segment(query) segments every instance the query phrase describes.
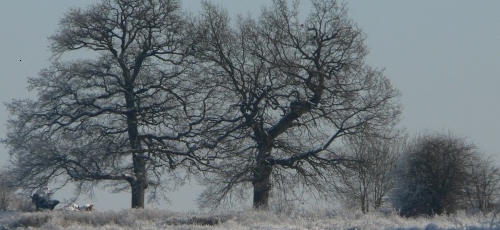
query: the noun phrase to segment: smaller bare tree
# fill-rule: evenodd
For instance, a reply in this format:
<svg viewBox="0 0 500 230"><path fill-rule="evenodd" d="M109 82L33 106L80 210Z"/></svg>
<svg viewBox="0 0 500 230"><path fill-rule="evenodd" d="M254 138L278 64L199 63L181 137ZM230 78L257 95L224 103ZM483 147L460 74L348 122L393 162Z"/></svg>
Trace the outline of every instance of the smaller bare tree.
<svg viewBox="0 0 500 230"><path fill-rule="evenodd" d="M351 205L353 205L357 208L359 207L364 214L371 210L378 209L383 205L388 194L394 185L393 174L396 168L399 157L404 147L406 136L398 134L393 134L378 136L368 136L351 138L347 141L346 148L347 155L349 155L354 161L347 161L346 168L340 172L339 182L336 187L337 194Z"/></svg>

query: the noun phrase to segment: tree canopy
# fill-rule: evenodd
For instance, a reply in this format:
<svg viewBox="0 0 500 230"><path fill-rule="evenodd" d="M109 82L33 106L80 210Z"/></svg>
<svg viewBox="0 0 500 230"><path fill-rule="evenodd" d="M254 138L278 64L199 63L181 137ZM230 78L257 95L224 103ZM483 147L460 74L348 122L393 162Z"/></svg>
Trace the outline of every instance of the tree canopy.
<svg viewBox="0 0 500 230"><path fill-rule="evenodd" d="M401 109L397 101L399 93L381 71L367 65L364 60L368 52L364 43L365 35L347 16L347 7L332 0L312 1L313 8L304 21L299 16L298 3L290 4L283 0L275 0L270 7L263 10L258 20L250 17L241 17L233 23L225 10L210 3L206 3L198 21L196 56L203 64L204 73L218 82L217 91L226 105L221 122L227 126L220 135L222 141L214 151L214 160L209 170L213 173L206 177L208 188L200 203L217 205L232 192L251 186L253 190L253 204L255 208L268 208L270 192L274 186L289 185L288 192L301 185L319 189L324 188L324 179L333 174L335 166L344 159L335 152L334 144L344 136L363 134L368 135L386 129L399 120Z"/></svg>
<svg viewBox="0 0 500 230"><path fill-rule="evenodd" d="M183 15L178 0L135 1L131 0L104 0L85 9L70 9L61 20L59 29L50 39L54 60L52 65L40 72L40 77L29 79L29 88L38 92L37 100L16 100L6 104L12 118L8 123L7 139L2 141L10 147L12 175L21 186L33 189L45 186L56 179L62 185L72 181L77 182L78 188L89 192L95 184L105 181L111 181L111 185L117 189L129 189L132 193L132 207L144 207L145 188L152 188L152 198L176 181L164 176L191 154L190 142L184 140L195 135L206 112L205 93L208 89L195 87L201 84L189 69L189 48L191 43L185 26L188 20ZM90 59L62 61L64 54L79 50L89 51L94 55Z"/></svg>
<svg viewBox="0 0 500 230"><path fill-rule="evenodd" d="M74 181L79 191L91 191L95 185L105 182L117 189L131 190L133 208L143 208L146 189L150 189L152 198L182 179L174 169L184 165L189 172L201 172L203 182L209 187L199 200L208 206L216 206L233 194L252 188L254 208L268 209L272 190L285 188L290 192L302 187L325 191L335 175L336 166L346 160L335 147L344 138L360 135L373 136L391 128L400 120L401 108L398 102L399 92L381 70L370 66L364 60L369 51L364 43L365 35L347 16L347 7L334 0L312 0L312 10L305 19L299 17L298 1L273 0L271 6L263 10L259 18L238 17L234 22L223 8L203 2L203 9L197 17L183 13L178 0L104 0L85 9L71 9L61 18L59 30L50 38L53 64L40 72L40 76L29 80L29 88L39 93L36 100L20 99L6 104L10 114L7 137L3 142L10 148L11 160L10 172L21 187L35 189L55 182L61 186ZM92 59L64 60L64 54L85 51L93 54Z"/></svg>

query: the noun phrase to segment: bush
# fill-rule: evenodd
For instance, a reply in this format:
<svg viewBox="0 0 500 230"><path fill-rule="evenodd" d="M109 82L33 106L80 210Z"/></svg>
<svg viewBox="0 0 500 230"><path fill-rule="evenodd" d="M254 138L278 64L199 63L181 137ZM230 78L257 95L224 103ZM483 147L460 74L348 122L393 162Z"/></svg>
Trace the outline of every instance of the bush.
<svg viewBox="0 0 500 230"><path fill-rule="evenodd" d="M10 210L14 211L27 212L31 212L36 211L36 207L35 206L32 202L30 197L26 194L15 194L13 197L13 198L10 203Z"/></svg>
<svg viewBox="0 0 500 230"><path fill-rule="evenodd" d="M466 199L464 191L467 187L467 180L470 176L470 168L478 155L475 146L466 142L464 139L454 137L450 135L425 135L418 138L407 146L403 155L403 160L400 166L399 180L393 194L393 203L403 216L431 215L448 213L452 213L463 207Z"/></svg>

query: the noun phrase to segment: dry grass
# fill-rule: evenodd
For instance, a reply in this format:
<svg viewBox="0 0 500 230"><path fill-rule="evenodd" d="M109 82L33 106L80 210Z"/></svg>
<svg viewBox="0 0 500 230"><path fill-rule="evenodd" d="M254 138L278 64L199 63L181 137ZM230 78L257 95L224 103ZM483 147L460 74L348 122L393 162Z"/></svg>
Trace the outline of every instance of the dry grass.
<svg viewBox="0 0 500 230"><path fill-rule="evenodd" d="M343 229L363 229L416 230L422 229L429 230L480 230L491 229L500 230L500 223L495 214L481 214L469 215L463 212L451 215L426 218L403 218L393 213L373 213L365 214L355 211L333 211L329 210L303 211L291 211L286 214L256 211L247 211L234 213L227 215L216 215L172 212L168 211L146 209L144 210L136 210L81 212L72 212L62 211L21 213L11 212L0 215L0 229L124 229L180 229L184 230L197 229Z"/></svg>

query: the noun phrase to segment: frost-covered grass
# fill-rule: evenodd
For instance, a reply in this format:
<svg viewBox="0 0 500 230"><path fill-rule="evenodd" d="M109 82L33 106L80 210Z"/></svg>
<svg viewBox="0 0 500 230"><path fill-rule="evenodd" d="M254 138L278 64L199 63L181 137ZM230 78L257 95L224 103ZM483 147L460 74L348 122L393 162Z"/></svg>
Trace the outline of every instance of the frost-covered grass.
<svg viewBox="0 0 500 230"><path fill-rule="evenodd" d="M223 215L182 213L159 210L144 210L101 211L87 212L73 212L61 211L22 213L16 212L0 212L0 229L88 229L180 229L184 230L193 229L343 229L377 229L400 230L417 230L421 229L428 230L478 230L493 229L500 230L500 217L493 214L481 214L469 215L463 212L446 216L436 216L428 218L404 218L392 213L374 213L364 214L354 211L329 211L325 210L307 211L291 211L287 213L277 213L257 211L244 211Z"/></svg>

